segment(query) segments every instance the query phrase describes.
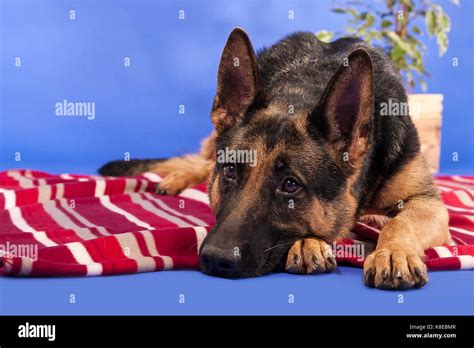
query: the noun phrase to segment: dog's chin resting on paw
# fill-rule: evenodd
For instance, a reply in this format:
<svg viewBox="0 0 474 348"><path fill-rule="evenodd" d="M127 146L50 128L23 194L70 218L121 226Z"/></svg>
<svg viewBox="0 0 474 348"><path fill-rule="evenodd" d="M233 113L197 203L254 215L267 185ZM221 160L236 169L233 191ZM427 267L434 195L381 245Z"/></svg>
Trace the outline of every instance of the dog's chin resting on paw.
<svg viewBox="0 0 474 348"><path fill-rule="evenodd" d="M223 50L218 72L217 89L211 112L214 131L204 140L200 154L157 161L149 160L125 165L121 173L119 161L102 167L101 173L105 175L127 175L150 171L165 177L157 187L158 194L176 194L207 179L210 203L216 215L216 225L203 242L200 249L200 268L206 274L230 278L257 276L278 270L299 274L315 274L331 272L337 267L331 244L349 233L357 220L364 214L379 214L392 218L383 226L376 248L365 260L363 279L368 286L383 289L404 289L424 286L428 279L427 270L422 258L424 249L449 242L448 214L440 199L420 150L419 138L409 115L383 116L380 111L385 103L408 103L399 74L387 56L381 51L355 38L340 39L328 44L320 41L310 32L300 32L289 35L272 46L255 53L249 38L241 28L232 31Z"/></svg>

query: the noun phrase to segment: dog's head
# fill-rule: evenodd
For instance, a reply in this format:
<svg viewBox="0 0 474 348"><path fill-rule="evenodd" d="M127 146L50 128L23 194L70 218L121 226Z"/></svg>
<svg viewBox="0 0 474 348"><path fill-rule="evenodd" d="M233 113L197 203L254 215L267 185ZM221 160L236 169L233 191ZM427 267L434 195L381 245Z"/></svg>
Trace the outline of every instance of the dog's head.
<svg viewBox="0 0 474 348"><path fill-rule="evenodd" d="M371 59L365 50L359 49L349 55L347 66L341 66L329 82L324 92L317 97L311 110L292 110L290 106L274 100L262 87L255 54L248 36L241 29L235 29L231 34L224 49L218 72L218 87L211 115L217 133L216 146L216 165L209 183L210 200L217 217L217 224L204 241L200 251L201 270L208 274L232 278L248 277L265 274L281 267L292 244L299 239L314 236L331 243L343 232L351 228L357 207L353 184L370 146L373 108L373 76Z"/></svg>

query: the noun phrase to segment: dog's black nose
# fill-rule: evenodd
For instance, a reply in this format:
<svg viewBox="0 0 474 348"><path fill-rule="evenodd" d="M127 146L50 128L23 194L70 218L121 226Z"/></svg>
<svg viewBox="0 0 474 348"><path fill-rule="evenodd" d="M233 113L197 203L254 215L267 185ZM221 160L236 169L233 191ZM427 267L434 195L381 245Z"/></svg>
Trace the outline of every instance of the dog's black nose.
<svg viewBox="0 0 474 348"><path fill-rule="evenodd" d="M240 276L240 257L239 253L230 248L228 249L223 249L212 245L206 244L202 249L200 255L200 263L201 271L204 273L215 276L231 278L235 278Z"/></svg>

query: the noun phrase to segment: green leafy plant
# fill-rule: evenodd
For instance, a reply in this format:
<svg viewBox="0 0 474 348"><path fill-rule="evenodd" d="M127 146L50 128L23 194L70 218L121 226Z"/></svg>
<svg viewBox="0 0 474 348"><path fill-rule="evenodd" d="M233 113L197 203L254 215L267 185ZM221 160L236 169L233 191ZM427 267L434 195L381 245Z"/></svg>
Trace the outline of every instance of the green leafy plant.
<svg viewBox="0 0 474 348"><path fill-rule="evenodd" d="M356 2L348 0L346 7L333 7L332 12L349 15L348 23L343 32L331 32L323 30L315 34L319 39L325 42L330 42L334 37L349 36L356 36L375 46L382 47L405 78L408 87L413 88L418 80L422 89L426 91L426 79L429 75L425 68L423 59L427 50L421 39L427 33L430 38L436 38L439 55L444 55L448 47L448 34L451 28L451 22L449 17L440 5L432 1L424 0L383 0L379 2L370 1ZM452 0L453 3L458 4L457 0ZM425 31L422 30L424 21Z"/></svg>

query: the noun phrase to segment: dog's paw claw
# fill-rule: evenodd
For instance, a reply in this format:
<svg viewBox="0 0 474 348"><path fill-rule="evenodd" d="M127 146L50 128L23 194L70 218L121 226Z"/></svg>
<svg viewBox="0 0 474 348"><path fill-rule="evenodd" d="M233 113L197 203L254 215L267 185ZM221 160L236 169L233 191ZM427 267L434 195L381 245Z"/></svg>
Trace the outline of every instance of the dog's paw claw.
<svg viewBox="0 0 474 348"><path fill-rule="evenodd" d="M370 287L374 287L375 286L374 282L375 276L375 269L373 268L371 268L367 270L364 275L365 280L365 284Z"/></svg>
<svg viewBox="0 0 474 348"><path fill-rule="evenodd" d="M332 272L336 267L336 261L332 253L331 247L325 242L318 239L309 238L300 240L294 243L289 252L287 257L286 268L285 268L288 273L301 274L316 274L328 272Z"/></svg>
<svg viewBox="0 0 474 348"><path fill-rule="evenodd" d="M155 193L161 195L165 195L167 194L166 190L162 189L160 186L160 184L157 184L155 187Z"/></svg>
<svg viewBox="0 0 474 348"><path fill-rule="evenodd" d="M413 252L407 252L401 248L391 249L382 248L375 251L366 258L364 265L364 279L367 286L382 289L401 289L418 288L423 286L427 283L428 279L427 269L420 256Z"/></svg>

